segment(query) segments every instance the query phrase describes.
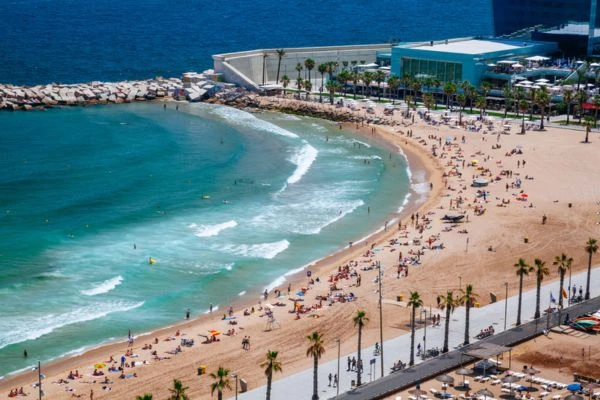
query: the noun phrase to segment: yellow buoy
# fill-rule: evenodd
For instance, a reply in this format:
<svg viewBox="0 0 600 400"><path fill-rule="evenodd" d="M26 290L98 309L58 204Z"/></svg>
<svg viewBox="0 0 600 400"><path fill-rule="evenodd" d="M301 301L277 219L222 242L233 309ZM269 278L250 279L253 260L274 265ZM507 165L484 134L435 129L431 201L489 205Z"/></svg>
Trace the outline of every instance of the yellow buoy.
<svg viewBox="0 0 600 400"><path fill-rule="evenodd" d="M156 263L156 260L154 258L150 257L148 261L149 264L151 265Z"/></svg>

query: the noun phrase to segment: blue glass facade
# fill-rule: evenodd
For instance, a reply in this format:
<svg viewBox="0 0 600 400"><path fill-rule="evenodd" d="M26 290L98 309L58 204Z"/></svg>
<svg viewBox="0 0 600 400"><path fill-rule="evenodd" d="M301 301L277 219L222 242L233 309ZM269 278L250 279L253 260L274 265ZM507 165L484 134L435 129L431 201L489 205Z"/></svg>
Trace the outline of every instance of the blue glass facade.
<svg viewBox="0 0 600 400"><path fill-rule="evenodd" d="M493 8L494 31L496 35L500 35L509 34L521 29L535 26L540 24L548 26L556 26L571 21L587 22L589 20L591 0L492 0ZM596 26L598 26L598 20L596 17ZM597 11L597 17L600 15Z"/></svg>

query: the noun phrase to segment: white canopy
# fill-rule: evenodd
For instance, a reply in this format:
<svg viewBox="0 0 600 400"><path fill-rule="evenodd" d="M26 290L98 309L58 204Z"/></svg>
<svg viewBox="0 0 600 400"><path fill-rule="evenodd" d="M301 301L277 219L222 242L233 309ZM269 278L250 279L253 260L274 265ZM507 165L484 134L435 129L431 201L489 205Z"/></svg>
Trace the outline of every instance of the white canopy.
<svg viewBox="0 0 600 400"><path fill-rule="evenodd" d="M502 61L498 61L497 64L503 64L512 65L517 63L517 61L509 60L500 60Z"/></svg>
<svg viewBox="0 0 600 400"><path fill-rule="evenodd" d="M525 67L521 64L519 63L516 63L512 64L512 67L515 68L523 68Z"/></svg>
<svg viewBox="0 0 600 400"><path fill-rule="evenodd" d="M542 61L546 61L550 59L549 57L539 56L534 56L526 58L527 61L532 61L537 62Z"/></svg>
<svg viewBox="0 0 600 400"><path fill-rule="evenodd" d="M543 79L539 79L535 81L538 83L543 82L549 82L549 80L547 79L541 78Z"/></svg>

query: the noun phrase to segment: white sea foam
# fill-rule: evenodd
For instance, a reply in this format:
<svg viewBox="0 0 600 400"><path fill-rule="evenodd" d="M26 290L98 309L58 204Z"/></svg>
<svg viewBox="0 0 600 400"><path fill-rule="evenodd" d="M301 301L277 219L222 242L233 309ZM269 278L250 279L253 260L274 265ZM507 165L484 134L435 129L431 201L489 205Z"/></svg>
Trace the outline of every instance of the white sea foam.
<svg viewBox="0 0 600 400"><path fill-rule="evenodd" d="M214 312L218 310L219 309L219 305L214 305L212 311ZM208 314L210 313L210 309L207 309L204 313L204 314Z"/></svg>
<svg viewBox="0 0 600 400"><path fill-rule="evenodd" d="M142 306L144 302L133 303L121 301L119 302L107 302L97 303L85 306L79 306L71 311L68 311L61 314L46 314L35 317L29 316L16 316L0 320L0 349L12 344L33 340L48 334L59 328L78 323L97 319L113 313L128 311Z"/></svg>
<svg viewBox="0 0 600 400"><path fill-rule="evenodd" d="M240 297L246 294L246 293L245 289L243 292L242 290L239 294L238 292L238 296L240 296Z"/></svg>
<svg viewBox="0 0 600 400"><path fill-rule="evenodd" d="M80 292L85 295L90 296L94 296L100 294L106 293L112 290L122 283L123 279L120 275L113 278L106 280L103 282L98 284L92 288L87 290L81 290Z"/></svg>
<svg viewBox="0 0 600 400"><path fill-rule="evenodd" d="M297 151L290 157L290 161L296 165L297 167L293 174L287 179L287 184L293 184L299 181L306 173L317 158L318 150L309 144L306 143Z"/></svg>
<svg viewBox="0 0 600 400"><path fill-rule="evenodd" d="M221 106L213 107L213 112L217 115L225 119L231 124L239 126L250 127L271 133L292 138L298 138L298 135L269 122L262 120L251 114L244 111L229 107Z"/></svg>
<svg viewBox="0 0 600 400"><path fill-rule="evenodd" d="M371 146L370 144L357 140L355 140L352 142L360 144L368 148L372 147Z"/></svg>
<svg viewBox="0 0 600 400"><path fill-rule="evenodd" d="M382 157L381 157L377 155L372 155L364 156L356 155L354 156L347 157L350 159L363 160L365 159L370 160L382 160Z"/></svg>
<svg viewBox="0 0 600 400"><path fill-rule="evenodd" d="M285 282L285 278L282 276L280 277L279 277L275 280L266 286L265 289L269 292L270 292L274 289L279 287L280 286Z"/></svg>
<svg viewBox="0 0 600 400"><path fill-rule="evenodd" d="M198 237L209 237L218 235L223 230L235 227L238 225L236 221L232 220L226 222L218 224L212 225L202 225L198 226L195 224L191 224L189 228L197 228L197 231L193 234Z"/></svg>
<svg viewBox="0 0 600 400"><path fill-rule="evenodd" d="M240 256L254 258L272 259L278 254L286 250L290 244L288 240L282 239L284 240L269 243L253 244L227 245L220 247L219 250L235 254Z"/></svg>

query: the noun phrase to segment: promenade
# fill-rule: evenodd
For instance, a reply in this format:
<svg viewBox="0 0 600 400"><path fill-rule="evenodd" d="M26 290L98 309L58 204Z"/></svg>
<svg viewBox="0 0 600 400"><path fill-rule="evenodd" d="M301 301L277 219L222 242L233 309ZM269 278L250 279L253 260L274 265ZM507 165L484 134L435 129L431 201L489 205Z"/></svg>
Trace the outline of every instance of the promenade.
<svg viewBox="0 0 600 400"><path fill-rule="evenodd" d="M385 375L381 380L379 358L374 356L374 346L364 346L363 351L364 369L362 387L353 389L350 382L356 379L356 372L347 370L346 358L356 356L356 352L340 355L340 366L339 397L336 388L328 386L328 373L337 374L337 357L320 364L318 374L320 399L377 399L396 392L448 370L455 369L459 364L475 360L467 356L460 356L466 350L459 347L464 339L464 307L459 307L451 317L449 339L451 352L422 362L417 357L415 367L389 375L392 366L397 360L408 361L410 350L410 333L384 341L384 367ZM523 292L522 325L515 329L518 296L509 297L507 301L502 300L479 308L471 308L470 328L472 344L484 342L508 346L520 343L536 336L544 330L548 321L545 315L536 321L532 319L535 309L535 289ZM271 398L275 400L289 397L290 392L295 394L294 398L309 399L312 393L312 367L298 373L273 382ZM581 313L600 309L600 289L600 285L592 285L591 290L592 300L572 306L561 313L563 321L567 311L572 319ZM444 334L444 320L438 327L427 326L426 339L427 348L442 347ZM541 286L541 310L549 307L550 293L558 299L559 280ZM242 400L265 399L266 385L237 395ZM496 334L482 341L475 340L472 336L490 325L494 326ZM573 286L585 285L586 271L572 275ZM423 346L424 328L416 330L416 342ZM592 272L592 283L600 281L600 268L594 268ZM558 313L554 313L549 322L552 327L558 324ZM503 332L505 307L507 312L507 331ZM379 323L374 317L370 323ZM384 288L384 297L391 297L386 293ZM375 364L370 363L375 358Z"/></svg>

